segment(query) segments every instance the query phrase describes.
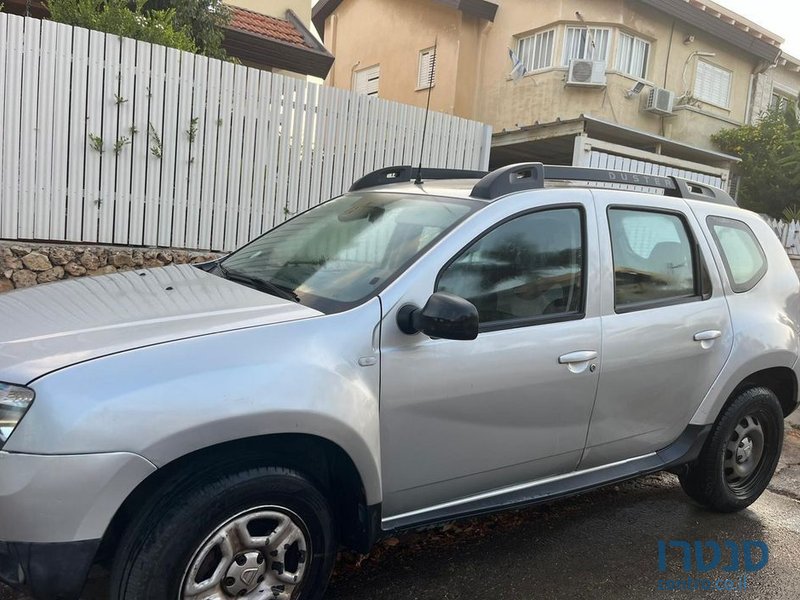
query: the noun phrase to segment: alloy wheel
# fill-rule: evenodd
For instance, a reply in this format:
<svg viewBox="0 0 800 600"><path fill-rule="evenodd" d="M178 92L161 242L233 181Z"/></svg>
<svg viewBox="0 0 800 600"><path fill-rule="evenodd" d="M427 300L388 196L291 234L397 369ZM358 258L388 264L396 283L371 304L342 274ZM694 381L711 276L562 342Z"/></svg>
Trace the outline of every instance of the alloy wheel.
<svg viewBox="0 0 800 600"><path fill-rule="evenodd" d="M298 516L285 508L269 506L251 509L241 513L217 527L200 546L189 563L183 578L179 600L227 600L240 597L245 600L290 600L303 581L311 555L308 529Z"/></svg>

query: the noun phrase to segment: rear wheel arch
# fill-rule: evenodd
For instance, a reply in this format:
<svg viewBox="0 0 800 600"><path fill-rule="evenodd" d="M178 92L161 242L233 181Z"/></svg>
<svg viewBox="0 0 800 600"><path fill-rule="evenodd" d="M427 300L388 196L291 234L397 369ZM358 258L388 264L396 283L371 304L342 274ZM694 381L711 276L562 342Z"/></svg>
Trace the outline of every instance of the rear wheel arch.
<svg viewBox="0 0 800 600"><path fill-rule="evenodd" d="M119 508L106 531L97 558L103 562L110 561L113 557L122 534L141 508L156 491L175 482L177 478L205 477L231 469L238 471L253 467L268 466L293 469L307 476L327 498L333 508L339 542L356 551L366 552L374 541L379 521L377 508L367 506L364 485L361 475L352 459L342 447L323 437L307 434L272 434L227 442L201 449L181 457L160 468L136 487Z"/></svg>
<svg viewBox="0 0 800 600"><path fill-rule="evenodd" d="M743 379L735 388L720 411L720 415L726 406L732 402L742 391L757 387L765 387L771 390L778 398L785 418L798 407L798 383L796 373L789 367L773 367L754 372Z"/></svg>

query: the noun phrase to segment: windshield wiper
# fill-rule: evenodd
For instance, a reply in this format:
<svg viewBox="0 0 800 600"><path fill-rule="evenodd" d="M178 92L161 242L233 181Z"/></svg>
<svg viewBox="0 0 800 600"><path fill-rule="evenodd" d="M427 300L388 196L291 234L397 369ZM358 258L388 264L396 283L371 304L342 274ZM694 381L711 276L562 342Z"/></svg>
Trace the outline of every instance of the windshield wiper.
<svg viewBox="0 0 800 600"><path fill-rule="evenodd" d="M290 289L276 284L270 281L251 276L225 268L222 264L218 264L217 266L225 279L246 285L253 288L271 295L295 302L300 304L300 297Z"/></svg>

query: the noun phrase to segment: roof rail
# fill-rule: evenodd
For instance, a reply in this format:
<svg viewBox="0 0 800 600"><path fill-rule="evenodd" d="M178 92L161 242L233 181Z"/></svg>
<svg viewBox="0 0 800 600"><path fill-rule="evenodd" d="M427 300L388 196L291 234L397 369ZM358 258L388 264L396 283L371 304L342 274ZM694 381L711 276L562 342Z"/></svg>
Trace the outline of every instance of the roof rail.
<svg viewBox="0 0 800 600"><path fill-rule="evenodd" d="M373 187L397 183L407 183L413 179L416 169L408 165L383 168L370 173L355 181L350 188L351 192ZM422 168L421 173L421 178L430 180L453 179L481 179L487 175L486 171L461 170L455 169Z"/></svg>
<svg viewBox="0 0 800 600"><path fill-rule="evenodd" d="M546 180L582 181L634 185L662 189L667 196L706 201L727 205L736 206L735 201L723 190L709 185L672 176L661 176L605 169L565 166L545 166L541 163L533 162L510 165L496 170L483 177L473 188L472 196L489 200L512 193L526 190L543 188Z"/></svg>

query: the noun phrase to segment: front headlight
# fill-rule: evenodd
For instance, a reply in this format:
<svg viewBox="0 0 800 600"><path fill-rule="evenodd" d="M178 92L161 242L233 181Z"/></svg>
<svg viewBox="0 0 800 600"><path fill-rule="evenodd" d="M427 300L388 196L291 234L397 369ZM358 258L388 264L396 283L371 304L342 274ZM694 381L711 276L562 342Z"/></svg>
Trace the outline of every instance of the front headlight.
<svg viewBox="0 0 800 600"><path fill-rule="evenodd" d="M2 448L30 406L34 399L34 394L33 390L22 386L0 383L0 450Z"/></svg>

